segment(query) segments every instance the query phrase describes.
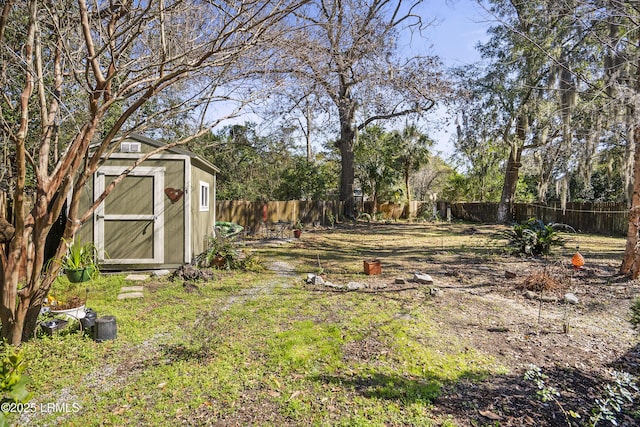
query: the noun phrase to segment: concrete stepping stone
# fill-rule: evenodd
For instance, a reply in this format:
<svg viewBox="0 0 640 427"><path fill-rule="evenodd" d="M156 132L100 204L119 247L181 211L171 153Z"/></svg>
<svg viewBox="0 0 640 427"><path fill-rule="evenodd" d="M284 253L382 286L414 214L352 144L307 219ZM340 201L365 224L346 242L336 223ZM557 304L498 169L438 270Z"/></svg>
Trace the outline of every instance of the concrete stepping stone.
<svg viewBox="0 0 640 427"><path fill-rule="evenodd" d="M151 276L144 274L129 274L125 279L125 280L134 281L146 281Z"/></svg>
<svg viewBox="0 0 640 427"><path fill-rule="evenodd" d="M130 286L126 287L122 287L120 292L122 293L127 292L143 292L144 288L143 286Z"/></svg>
<svg viewBox="0 0 640 427"><path fill-rule="evenodd" d="M126 293L122 293L117 296L117 300L130 299L143 298L144 294L141 292L130 292Z"/></svg>

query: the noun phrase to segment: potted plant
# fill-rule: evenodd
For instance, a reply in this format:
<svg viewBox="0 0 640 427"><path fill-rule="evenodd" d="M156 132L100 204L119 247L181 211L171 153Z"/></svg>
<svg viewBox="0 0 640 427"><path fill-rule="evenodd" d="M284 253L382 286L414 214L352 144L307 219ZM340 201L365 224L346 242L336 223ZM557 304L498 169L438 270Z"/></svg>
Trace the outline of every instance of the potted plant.
<svg viewBox="0 0 640 427"><path fill-rule="evenodd" d="M222 269L232 269L236 263L239 255L233 240L225 237L212 237L209 239L207 251L203 254L203 258L199 265L206 267L214 267Z"/></svg>
<svg viewBox="0 0 640 427"><path fill-rule="evenodd" d="M293 227L294 237L296 238L300 238L302 231L302 230L304 227L301 221L299 219L294 222Z"/></svg>
<svg viewBox="0 0 640 427"><path fill-rule="evenodd" d="M88 289L85 290L84 299L81 294L82 290L78 288L77 283L70 282L66 285L62 283L58 282L58 286L51 290L57 296L49 295L47 298L46 303L49 308L51 314L56 315L60 315L77 319L81 319L85 317L86 311L86 302Z"/></svg>
<svg viewBox="0 0 640 427"><path fill-rule="evenodd" d="M93 243L82 243L79 238L72 240L71 244L67 243L67 252L60 262L63 270L70 282L77 283L88 281L99 270L96 262L97 256L97 250Z"/></svg>

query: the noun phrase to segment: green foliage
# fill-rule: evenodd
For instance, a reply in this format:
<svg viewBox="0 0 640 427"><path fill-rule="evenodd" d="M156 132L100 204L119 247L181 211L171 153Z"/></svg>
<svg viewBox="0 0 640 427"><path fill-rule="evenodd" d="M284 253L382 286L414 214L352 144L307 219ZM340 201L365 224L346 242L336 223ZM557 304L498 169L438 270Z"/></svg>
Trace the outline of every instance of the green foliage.
<svg viewBox="0 0 640 427"><path fill-rule="evenodd" d="M252 253L243 252L239 247L239 243L233 238L218 237L210 236L208 239L207 249L202 253L197 256L196 262L199 267L213 267L221 269L259 272L265 270L262 262L258 256Z"/></svg>
<svg viewBox="0 0 640 427"><path fill-rule="evenodd" d="M552 246L562 245L563 241L558 232L553 225L545 225L541 220L532 218L523 223L514 225L512 229L501 234L509 240L509 245L514 248L515 253L528 256L547 255L550 253Z"/></svg>
<svg viewBox="0 0 640 427"><path fill-rule="evenodd" d="M219 167L217 186L219 200L288 200L311 199L328 199L336 187L339 170L337 161L316 156L311 162L304 156L296 154L296 148L291 139L277 132L267 135L258 134L256 123L228 126L215 134L204 136L189 144L189 148Z"/></svg>
<svg viewBox="0 0 640 427"><path fill-rule="evenodd" d="M0 368L0 383L1 403L26 403L31 397L31 393L27 390L26 385L30 382L29 377L24 374L26 367L26 361L24 349L19 349L4 342L0 346L0 357L2 360L2 364ZM8 426L9 425L5 412L0 412L0 427Z"/></svg>
<svg viewBox="0 0 640 427"><path fill-rule="evenodd" d="M464 174L454 171L449 175L442 193L442 198L450 202L474 201L497 202L500 198L503 174L497 170L493 171L479 173L472 170Z"/></svg>
<svg viewBox="0 0 640 427"><path fill-rule="evenodd" d="M515 198L516 203L533 203L536 199L536 189L537 181L535 177L528 175L525 176L521 174L519 177L516 189Z"/></svg>
<svg viewBox="0 0 640 427"><path fill-rule="evenodd" d="M640 298L636 298L630 308L631 312L631 317L630 322L637 331L640 327Z"/></svg>
<svg viewBox="0 0 640 427"><path fill-rule="evenodd" d="M77 237L71 242L65 241L67 244L67 252L60 262L61 267L65 270L75 270L91 267L95 270L99 269L96 262L97 256L97 250L93 243L82 243L79 237Z"/></svg>
<svg viewBox="0 0 640 427"><path fill-rule="evenodd" d="M337 186L337 178L339 175L335 162L317 160L313 161L308 161L304 156L294 156L289 164L285 166L277 182L277 188L273 196L278 200L326 200L330 198L332 193Z"/></svg>
<svg viewBox="0 0 640 427"><path fill-rule="evenodd" d="M411 197L411 190L409 185L411 174L420 170L421 167L429 162L429 148L434 143L427 136L421 133L415 125L406 126L401 132L398 131L394 132L393 144L397 146L397 164L403 175L405 188L404 187L405 196L408 201Z"/></svg>
<svg viewBox="0 0 640 427"><path fill-rule="evenodd" d="M535 365L531 365L529 369L525 372L524 377L525 380L532 381L538 389L536 393L537 397L543 402L553 401L558 397L560 397L560 393L556 388L551 386L547 386L545 382L548 378L548 376L542 372L541 368Z"/></svg>
<svg viewBox="0 0 640 427"><path fill-rule="evenodd" d="M548 377L537 365L531 365L529 369L525 372L524 379L533 382L538 389L536 393L538 399L545 403L551 401L555 402L565 417L565 420L568 426L571 426L570 418L580 418L580 414L572 410L566 411L558 399L561 396L559 391L555 387L545 384Z"/></svg>
<svg viewBox="0 0 640 427"><path fill-rule="evenodd" d="M638 394L638 389L633 376L625 372L613 372L614 383L604 385L604 396L595 400L596 407L592 409L592 415L590 419L591 426L595 426L600 420L610 421L613 425L617 425L616 416L621 412L624 404L632 404L634 401L634 394Z"/></svg>
<svg viewBox="0 0 640 427"><path fill-rule="evenodd" d="M298 369L302 368L311 369L321 364L339 364L341 360L341 346L344 342L344 336L341 330L335 325L330 324L316 325L313 321L306 320L292 324L289 330L278 333L273 337L271 352L273 357L281 363L284 369Z"/></svg>
<svg viewBox="0 0 640 427"><path fill-rule="evenodd" d="M590 411L590 416L587 426L594 427L601 421L609 421L612 425L617 426L617 415L623 411L624 405L633 404L635 396L639 390L635 382L635 378L630 373L613 371L613 382L603 386L603 397L595 399L595 405ZM529 369L525 372L524 379L533 382L538 389L536 393L537 397L543 402L547 402L551 401L555 402L565 416L567 425L572 426L569 418L580 418L579 410L565 410L558 398L562 397L559 391L554 387L546 384L548 377L537 365L531 365Z"/></svg>
<svg viewBox="0 0 640 427"><path fill-rule="evenodd" d="M437 221L441 219L438 211L436 210L434 213L434 209L436 206L435 202L431 201L432 202L421 204L419 210L416 215L416 218L423 221Z"/></svg>
<svg viewBox="0 0 640 427"><path fill-rule="evenodd" d="M388 132L380 126L372 126L366 128L354 145L355 167L355 175L361 185L363 192L370 195L374 202L378 202L378 198L383 192L391 193L393 187L400 178L401 174L398 162L398 149L394 134Z"/></svg>
<svg viewBox="0 0 640 427"><path fill-rule="evenodd" d="M411 192L415 199L424 201L432 199L436 194L439 199L443 199L443 191L450 176L454 173L454 169L438 154L430 155L426 163L416 172L412 174L410 178Z"/></svg>
<svg viewBox="0 0 640 427"><path fill-rule="evenodd" d="M410 177L429 161L429 148L432 144L431 140L419 131L415 125L410 125L399 131L387 132L382 126L371 126L366 128L354 145L355 165L355 174L364 192L368 194L374 201L385 200L399 202L408 196Z"/></svg>
<svg viewBox="0 0 640 427"><path fill-rule="evenodd" d="M331 212L330 211L327 215L327 220L328 220L330 225L332 228L334 227L336 222L336 218L334 214Z"/></svg>

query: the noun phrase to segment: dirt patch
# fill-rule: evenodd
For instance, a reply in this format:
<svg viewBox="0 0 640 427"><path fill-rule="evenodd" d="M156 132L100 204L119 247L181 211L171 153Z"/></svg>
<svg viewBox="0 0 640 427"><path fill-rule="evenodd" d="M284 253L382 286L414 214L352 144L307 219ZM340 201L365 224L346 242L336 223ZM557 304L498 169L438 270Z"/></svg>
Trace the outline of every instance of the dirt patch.
<svg viewBox="0 0 640 427"><path fill-rule="evenodd" d="M613 382L611 373L613 369L638 373L638 350L633 350L637 337L628 320L629 308L634 298L640 294L638 281L629 281L618 275L616 262L602 262L576 272L566 266L561 278L543 292L542 300L525 293L533 281L545 285L544 268L536 261L519 260L508 265L519 272L515 278L505 278L503 264L484 264L482 269L472 273L444 271L438 278L445 294L433 303L442 307L441 316L437 319L439 326L462 338L477 350L494 357L509 368L509 373L478 382L467 381L448 387L435 404L435 412L441 416L452 415L459 426L487 425L496 422L501 426L552 426L583 425L588 420L596 398L602 398L603 385ZM539 366L548 377L545 383L560 391L557 401L543 402L537 398L535 384L522 378L531 365ZM626 414L618 417L619 425L637 425L637 421ZM565 293L573 293L580 300L576 305L564 303ZM581 419L567 418L564 411L580 413Z"/></svg>

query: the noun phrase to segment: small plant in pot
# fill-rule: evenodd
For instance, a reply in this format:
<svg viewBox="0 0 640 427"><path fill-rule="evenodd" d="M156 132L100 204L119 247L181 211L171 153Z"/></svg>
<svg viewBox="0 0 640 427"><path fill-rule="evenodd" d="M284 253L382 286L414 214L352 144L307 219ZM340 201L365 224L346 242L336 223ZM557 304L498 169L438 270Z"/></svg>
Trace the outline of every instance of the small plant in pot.
<svg viewBox="0 0 640 427"><path fill-rule="evenodd" d="M78 283L87 281L100 271L96 262L97 256L97 250L93 243L82 243L78 237L69 244L67 241L67 252L60 262L60 264L69 281L73 283Z"/></svg>
<svg viewBox="0 0 640 427"><path fill-rule="evenodd" d="M61 314L63 318L70 317L79 320L86 316L86 305L89 289L81 286L79 284L64 280L56 280L45 302L49 309L51 314L56 316Z"/></svg>
<svg viewBox="0 0 640 427"><path fill-rule="evenodd" d="M81 292L79 289L71 288L63 290L59 289L54 289L56 296L50 295L47 298L47 304L52 315L66 315L76 319L83 318L85 314L86 296L80 296ZM71 283L71 285L78 286L75 284Z"/></svg>
<svg viewBox="0 0 640 427"><path fill-rule="evenodd" d="M239 253L233 240L225 237L210 237L209 239L207 251L200 256L200 260L198 264L203 267L215 267L221 269L234 269L239 257Z"/></svg>
<svg viewBox="0 0 640 427"><path fill-rule="evenodd" d="M300 237L302 233L302 229L305 227L299 219L297 220L296 220L293 226L294 237L299 238L301 238Z"/></svg>

